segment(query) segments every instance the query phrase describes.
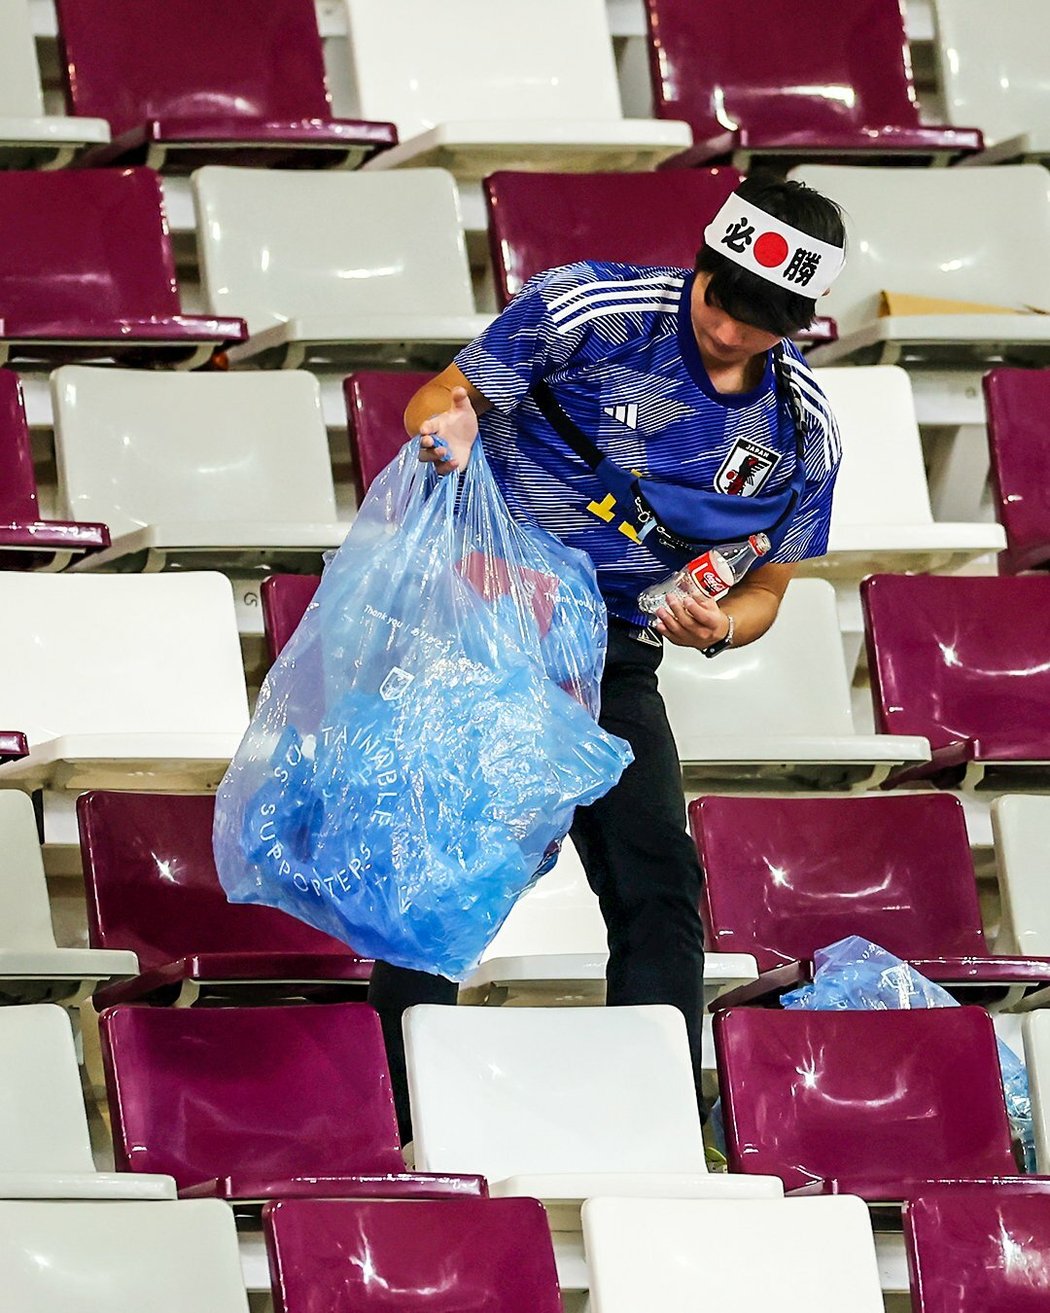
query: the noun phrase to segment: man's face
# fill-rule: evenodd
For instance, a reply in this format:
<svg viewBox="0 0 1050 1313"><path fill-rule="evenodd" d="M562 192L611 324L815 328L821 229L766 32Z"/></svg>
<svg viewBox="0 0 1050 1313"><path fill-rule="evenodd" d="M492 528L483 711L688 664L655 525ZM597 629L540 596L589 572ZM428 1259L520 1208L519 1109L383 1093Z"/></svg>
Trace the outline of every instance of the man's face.
<svg viewBox="0 0 1050 1313"><path fill-rule="evenodd" d="M717 306L708 305L704 299L704 294L710 278L710 274L698 273L694 282L691 307L691 320L702 355L705 359L727 367L744 364L751 358L769 351L780 340L779 336L735 320Z"/></svg>

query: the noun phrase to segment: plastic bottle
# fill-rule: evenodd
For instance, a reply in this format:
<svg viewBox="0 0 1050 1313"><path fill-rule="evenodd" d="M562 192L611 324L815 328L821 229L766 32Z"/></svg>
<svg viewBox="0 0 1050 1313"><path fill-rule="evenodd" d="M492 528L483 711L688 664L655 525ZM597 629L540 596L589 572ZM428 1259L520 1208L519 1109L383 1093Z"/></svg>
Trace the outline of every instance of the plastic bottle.
<svg viewBox="0 0 1050 1313"><path fill-rule="evenodd" d="M747 540L710 549L688 563L682 570L642 592L638 600L639 608L647 614L655 614L673 595L682 598L697 591L711 598L720 597L743 578L752 565L770 550L770 541L764 533L750 535Z"/></svg>
<svg viewBox="0 0 1050 1313"><path fill-rule="evenodd" d="M733 572L735 583L739 582L758 559L770 552L771 542L765 533L756 533L744 541L724 546L719 549Z"/></svg>

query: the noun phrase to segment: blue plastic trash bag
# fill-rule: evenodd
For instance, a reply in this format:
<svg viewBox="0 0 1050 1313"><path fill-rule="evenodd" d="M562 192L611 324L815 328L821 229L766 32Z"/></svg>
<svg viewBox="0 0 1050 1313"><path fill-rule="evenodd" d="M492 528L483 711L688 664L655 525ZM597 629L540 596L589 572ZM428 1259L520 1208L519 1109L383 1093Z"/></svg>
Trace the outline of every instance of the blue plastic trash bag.
<svg viewBox="0 0 1050 1313"><path fill-rule="evenodd" d="M589 559L538 529L512 521L478 443L465 472L441 478L417 459L419 441L412 441L373 484L341 549L329 560L311 607L264 682L254 719L218 791L213 839L219 876L229 899L277 907L349 944L359 954L462 981L469 976L518 897L554 862L576 807L606 794L632 758L628 744L603 732L595 722L606 641L606 614Z"/></svg>
<svg viewBox="0 0 1050 1313"><path fill-rule="evenodd" d="M783 995L780 1003L787 1009L827 1010L898 1010L958 1006L958 1001L940 986L924 977L909 964L877 945L859 936L850 936L814 953L814 978L812 982ZM1020 1058L1002 1040L998 1040L998 1052L1008 1112L1015 1136L1022 1144L1026 1171L1036 1171L1033 1121L1026 1068Z"/></svg>

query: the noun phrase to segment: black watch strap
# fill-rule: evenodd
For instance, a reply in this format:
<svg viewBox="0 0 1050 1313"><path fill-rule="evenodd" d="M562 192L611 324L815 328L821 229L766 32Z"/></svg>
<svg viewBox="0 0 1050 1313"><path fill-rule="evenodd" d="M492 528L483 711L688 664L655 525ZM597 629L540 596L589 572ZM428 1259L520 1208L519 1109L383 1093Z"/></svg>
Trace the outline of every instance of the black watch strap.
<svg viewBox="0 0 1050 1313"><path fill-rule="evenodd" d="M733 646L735 627L734 621L731 614L726 613L729 627L725 636L708 647L700 649L703 655L708 658L713 658Z"/></svg>

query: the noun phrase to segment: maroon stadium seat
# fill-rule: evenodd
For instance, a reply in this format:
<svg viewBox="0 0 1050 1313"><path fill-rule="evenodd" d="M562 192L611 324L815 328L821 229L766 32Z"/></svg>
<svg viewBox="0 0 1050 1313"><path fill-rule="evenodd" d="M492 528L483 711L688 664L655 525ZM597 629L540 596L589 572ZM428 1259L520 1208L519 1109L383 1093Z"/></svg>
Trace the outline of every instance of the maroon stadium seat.
<svg viewBox="0 0 1050 1313"><path fill-rule="evenodd" d="M484 185L489 217L489 240L499 305L504 307L534 273L584 259L692 269L704 229L742 178L734 168L708 170L582 174L498 172L486 178Z"/></svg>
<svg viewBox="0 0 1050 1313"><path fill-rule="evenodd" d="M713 1028L730 1171L780 1176L788 1192L856 1194L873 1204L898 1204L940 1181L1014 1178L1016 1173L993 1024L982 1008L957 1008L895 1011L817 1011L738 1008L716 1013Z"/></svg>
<svg viewBox="0 0 1050 1313"><path fill-rule="evenodd" d="M502 1313L560 1313L562 1306L550 1233L544 1209L537 1200L524 1198L481 1199L376 1203L340 1200L282 1201L266 1205L263 1218L277 1313L420 1313L462 1313L466 1310L498 1310Z"/></svg>
<svg viewBox="0 0 1050 1313"><path fill-rule="evenodd" d="M913 1313L1037 1313L1047 1307L1050 1261L1050 1180L999 1186L987 1184L931 1190L909 1201L904 1210L904 1234L909 1262Z"/></svg>
<svg viewBox="0 0 1050 1313"><path fill-rule="evenodd" d="M874 575L863 582L861 589L876 730L884 734L922 735L931 743L932 761L900 772L890 783L929 776L937 782L976 784L992 768L1017 787L1033 775L1040 782L1050 773L1050 673L1047 636L1050 611L1050 577L991 578L987 577Z"/></svg>
<svg viewBox="0 0 1050 1313"><path fill-rule="evenodd" d="M355 488L359 505L376 476L393 460L406 441L403 416L405 408L415 392L432 378L434 374L418 371L362 371L351 374L344 382L344 388Z"/></svg>
<svg viewBox="0 0 1050 1313"><path fill-rule="evenodd" d="M999 573L1010 574L1050 567L1050 370L1031 370L1004 367L991 370L983 380L991 461L992 481L996 497L996 513L1006 532L1007 550L999 554Z"/></svg>
<svg viewBox="0 0 1050 1313"><path fill-rule="evenodd" d="M489 220L489 242L498 304L504 308L532 274L584 259L692 269L705 227L742 178L734 168L679 170L650 173L549 174L522 172L497 172L484 182ZM799 343L816 344L837 340L835 321L820 317L794 337Z"/></svg>
<svg viewBox="0 0 1050 1313"><path fill-rule="evenodd" d="M701 905L706 941L712 951L754 954L762 975L758 981L721 996L713 1006L726 1007L768 996L813 978L812 953L850 935L859 935L910 961L922 975L952 988L1021 985L1035 987L1050 983L1050 959L991 956L984 936L974 868L962 805L956 797L941 793L863 797L779 798L732 796L698 798L689 805L689 819L705 876Z"/></svg>
<svg viewBox="0 0 1050 1313"><path fill-rule="evenodd" d="M804 6L785 5L775 0L735 0L730 16L715 0L647 0L650 64L657 117L690 122L695 146L672 164L731 162L746 171L756 158L785 167L801 160L858 163L915 162L951 158L982 149L979 130L922 125L912 77L902 10L898 0L868 0L848 5L836 0L808 0Z"/></svg>
<svg viewBox="0 0 1050 1313"><path fill-rule="evenodd" d="M320 583L320 576L310 576L279 574L268 577L261 585L261 594L264 628L270 663L276 661L277 657L298 626Z"/></svg>
<svg viewBox="0 0 1050 1313"><path fill-rule="evenodd" d="M16 373L0 369L0 569L31 569L43 566L58 566L110 546L109 529L104 524L43 521L40 517L30 437L20 384Z"/></svg>
<svg viewBox="0 0 1050 1313"><path fill-rule="evenodd" d="M367 980L372 963L356 956L347 946L283 912L270 907L229 903L219 882L212 851L214 795L89 792L80 796L77 804L91 947L126 949L137 953L141 975L95 994L97 1006L150 997L162 1002L177 994L182 1003L195 1001L201 991L237 996L238 987L250 986L265 998L300 997L321 986Z"/></svg>
<svg viewBox="0 0 1050 1313"><path fill-rule="evenodd" d="M0 173L0 362L50 364L72 359L114 359L129 363L177 363L191 366L206 363L214 351L247 339L244 321L182 314L158 174L148 169Z"/></svg>
<svg viewBox="0 0 1050 1313"><path fill-rule="evenodd" d="M398 140L393 124L334 120L326 89L322 47L313 0L244 0L218 8L202 0L58 0L57 8L69 113L109 120L114 141L87 154L83 161L102 165L140 163L186 172L208 163L319 167L332 164L358 164Z"/></svg>
<svg viewBox="0 0 1050 1313"><path fill-rule="evenodd" d="M182 1197L218 1197L244 1204L296 1197L423 1198L487 1193L483 1178L406 1172L400 1148L388 1069L378 1015L364 1002L320 1006L159 1008L130 1005L106 1009L99 1019L117 1169L174 1176Z"/></svg>

